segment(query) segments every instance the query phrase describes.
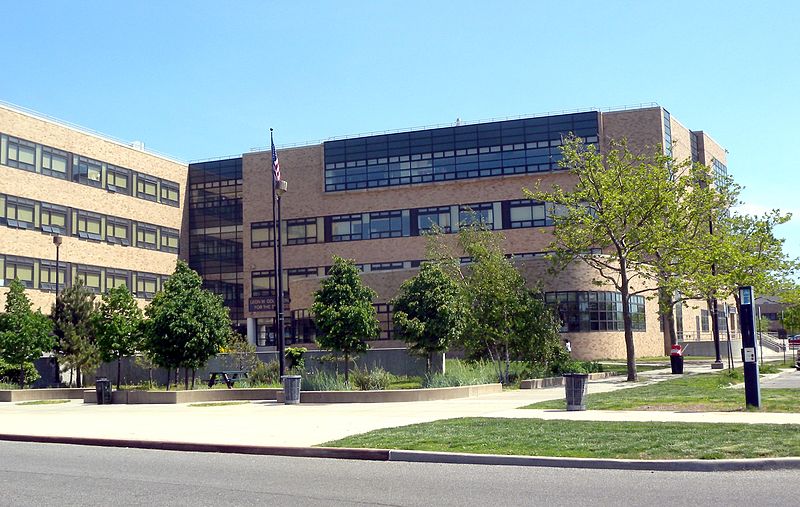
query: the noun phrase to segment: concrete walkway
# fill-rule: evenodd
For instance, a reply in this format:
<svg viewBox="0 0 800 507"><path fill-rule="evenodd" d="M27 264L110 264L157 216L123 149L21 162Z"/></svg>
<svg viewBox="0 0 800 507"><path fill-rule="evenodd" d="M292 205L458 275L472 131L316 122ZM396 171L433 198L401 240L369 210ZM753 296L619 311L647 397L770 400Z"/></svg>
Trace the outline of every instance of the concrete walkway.
<svg viewBox="0 0 800 507"><path fill-rule="evenodd" d="M208 407L193 407L189 405L104 405L84 404L79 401L53 405L18 405L11 403L0 403L0 433L15 435L90 438L263 446L310 446L377 429L458 417L494 417L584 420L753 423L800 424L800 414L741 412L703 413L656 411L601 411L569 412L558 410L518 410L534 402L564 398L564 389L560 388L509 391L467 399L426 402L357 404L323 404L280 405L274 402L256 402L239 405ZM623 376L590 382L589 393L605 392L641 385L625 383ZM645 373L647 383L673 378L668 369ZM687 364L686 373L710 372L708 365Z"/></svg>

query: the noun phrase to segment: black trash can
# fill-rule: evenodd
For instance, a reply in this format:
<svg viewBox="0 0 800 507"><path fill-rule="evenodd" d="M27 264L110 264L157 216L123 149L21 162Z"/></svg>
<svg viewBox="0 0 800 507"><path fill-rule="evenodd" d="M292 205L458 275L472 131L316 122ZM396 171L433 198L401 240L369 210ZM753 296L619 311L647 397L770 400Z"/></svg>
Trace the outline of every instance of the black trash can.
<svg viewBox="0 0 800 507"><path fill-rule="evenodd" d="M672 355L670 356L671 368L671 374L683 374L684 366L684 360L683 356Z"/></svg>
<svg viewBox="0 0 800 507"><path fill-rule="evenodd" d="M563 376L565 381L566 407L567 411L582 411L586 409L585 397L587 393L588 383L588 374L580 373L565 373Z"/></svg>
<svg viewBox="0 0 800 507"><path fill-rule="evenodd" d="M282 377L284 392L284 404L300 404L301 376L297 375L287 375Z"/></svg>
<svg viewBox="0 0 800 507"><path fill-rule="evenodd" d="M108 378L100 377L96 379L96 390L97 404L99 405L112 403L112 399L111 384Z"/></svg>

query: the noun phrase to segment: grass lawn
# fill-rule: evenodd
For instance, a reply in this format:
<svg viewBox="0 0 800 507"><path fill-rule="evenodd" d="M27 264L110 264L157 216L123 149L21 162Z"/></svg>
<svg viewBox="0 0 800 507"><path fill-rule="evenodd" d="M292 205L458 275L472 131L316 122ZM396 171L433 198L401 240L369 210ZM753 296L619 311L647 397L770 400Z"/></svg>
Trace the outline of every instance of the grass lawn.
<svg viewBox="0 0 800 507"><path fill-rule="evenodd" d="M552 421L533 419L461 418L378 430L323 444L321 446L420 450L487 454L642 459L708 459L800 456L800 438L790 437L800 432L800 425L770 425L690 423L661 423L574 421Z"/></svg>
<svg viewBox="0 0 800 507"><path fill-rule="evenodd" d="M71 401L67 399L51 399L47 400L40 400L20 402L16 403L16 405L44 405L59 404L68 403Z"/></svg>
<svg viewBox="0 0 800 507"><path fill-rule="evenodd" d="M697 412L708 411L745 411L745 399L744 390L728 387L743 382L742 369L736 369L732 374L724 371L718 373L682 376L662 382L605 393L588 394L586 399L587 407L593 410L680 410ZM773 412L800 412L800 389L761 389L762 411ZM542 409L563 409L565 405L564 399L537 403L523 408Z"/></svg>

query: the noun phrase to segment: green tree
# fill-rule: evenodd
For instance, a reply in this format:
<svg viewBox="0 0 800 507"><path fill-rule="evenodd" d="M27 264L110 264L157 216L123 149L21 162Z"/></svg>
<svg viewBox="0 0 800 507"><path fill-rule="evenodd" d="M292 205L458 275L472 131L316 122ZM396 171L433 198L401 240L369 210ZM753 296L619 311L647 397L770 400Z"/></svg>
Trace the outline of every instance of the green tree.
<svg viewBox="0 0 800 507"><path fill-rule="evenodd" d="M237 332L232 331L223 350L224 354L223 362L228 369L249 372L254 369L260 361L256 353L256 346L248 342L246 338Z"/></svg>
<svg viewBox="0 0 800 507"><path fill-rule="evenodd" d="M6 362L19 368L18 381L21 390L24 386L26 379L26 366L42 356L42 352L53 349L54 341L52 335L52 322L38 310L35 313L32 309L32 303L24 292L24 285L16 279L10 283L9 291L6 297L5 312L0 317L0 357Z"/></svg>
<svg viewBox="0 0 800 507"><path fill-rule="evenodd" d="M103 361L117 361L117 375L116 379L117 389L120 389L121 375L121 360L123 356L132 356L140 345L141 341L141 330L143 319L143 314L129 289L123 285L111 289L103 296L97 311L94 316L94 326L97 345Z"/></svg>
<svg viewBox="0 0 800 507"><path fill-rule="evenodd" d="M204 364L224 347L231 332L232 326L228 311L221 297L202 288L202 278L182 260L178 260L174 273L164 284L163 289L157 293L145 310L146 318L144 327L145 347L156 364L167 369L168 387L171 369L185 368L184 387L189 388L188 369L194 370Z"/></svg>
<svg viewBox="0 0 800 507"><path fill-rule="evenodd" d="M535 365L548 366L558 359L565 352L560 333L561 324L555 310L547 305L542 294L535 291L525 291L521 296L514 323L514 330L515 334L514 349L517 356Z"/></svg>
<svg viewBox="0 0 800 507"><path fill-rule="evenodd" d="M76 373L76 385L80 388L83 384L83 375L94 371L99 365L101 361L99 350L95 342L93 322L96 309L95 296L84 284L80 279L76 278L72 285L62 290L52 307L51 318L54 323L54 331L58 341L57 350L62 359L61 363L67 369Z"/></svg>
<svg viewBox="0 0 800 507"><path fill-rule="evenodd" d="M334 256L334 263L327 278L322 281L320 288L314 294L314 301L311 310L316 328L318 332L316 343L323 349L338 352L344 355L345 365L345 381L349 383L349 362L352 355L364 352L369 349L366 340L377 338L380 328L372 301L377 294L371 289L363 285L354 261Z"/></svg>
<svg viewBox="0 0 800 507"><path fill-rule="evenodd" d="M393 320L397 336L408 344L411 351L424 356L426 360L426 370L430 374L433 355L447 350L451 343L456 342L460 339L465 326L465 317L463 303L458 284L446 274L439 263L424 263L416 276L404 282L400 288L400 293L392 302L394 310Z"/></svg>
<svg viewBox="0 0 800 507"><path fill-rule="evenodd" d="M584 145L580 138L570 136L564 140L562 148L563 159L560 163L578 178L574 188L566 189L556 185L550 191L534 190L525 192L532 199L555 203L553 241L556 263L561 266L577 261L583 262L596 272L596 283L612 285L621 295L628 376L629 381L637 380L633 327L630 302L633 295L654 290L656 284L652 262L665 234L669 234L668 241L672 244L680 231L669 231L665 225L664 216L678 208L673 204L680 200L677 172L681 168L659 148L639 154L632 153L624 142L612 142L607 153L600 153L594 145Z"/></svg>

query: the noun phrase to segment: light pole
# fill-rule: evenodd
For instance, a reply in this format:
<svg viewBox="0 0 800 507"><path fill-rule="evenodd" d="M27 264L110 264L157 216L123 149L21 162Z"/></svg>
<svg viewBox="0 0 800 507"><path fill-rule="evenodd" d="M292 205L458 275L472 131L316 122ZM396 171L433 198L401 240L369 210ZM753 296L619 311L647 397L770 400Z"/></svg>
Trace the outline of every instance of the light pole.
<svg viewBox="0 0 800 507"><path fill-rule="evenodd" d="M52 239L53 243L56 248L56 272L55 276L56 280L55 283L56 285L55 290L56 298L58 297L59 291L60 260L59 254L60 252L60 246L62 243L63 239L60 235L56 234Z"/></svg>

